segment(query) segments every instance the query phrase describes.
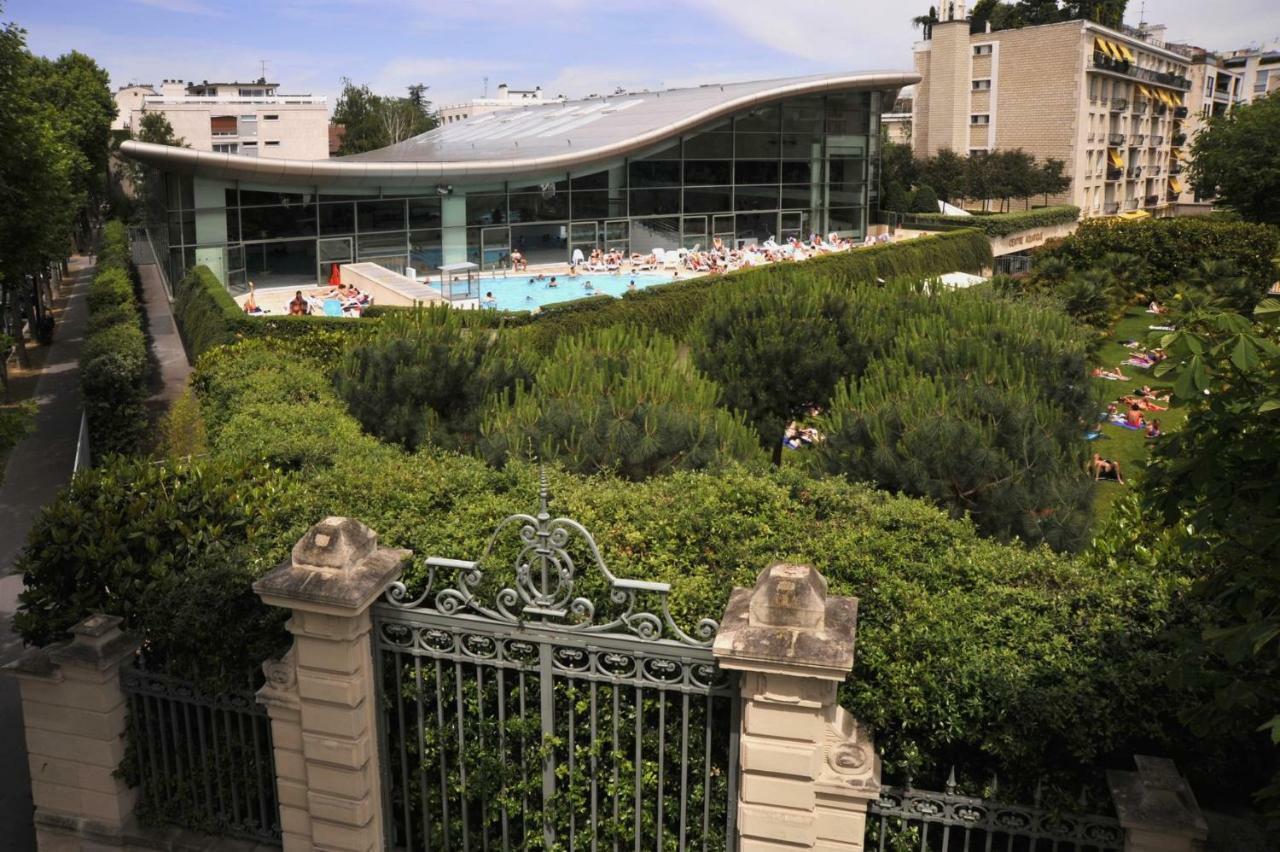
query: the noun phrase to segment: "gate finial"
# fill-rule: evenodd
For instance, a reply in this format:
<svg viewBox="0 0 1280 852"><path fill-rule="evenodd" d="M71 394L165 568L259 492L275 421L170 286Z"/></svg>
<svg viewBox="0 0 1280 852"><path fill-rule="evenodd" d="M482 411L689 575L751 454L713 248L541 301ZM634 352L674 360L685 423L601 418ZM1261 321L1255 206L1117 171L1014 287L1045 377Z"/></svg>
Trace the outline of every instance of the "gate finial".
<svg viewBox="0 0 1280 852"><path fill-rule="evenodd" d="M539 517L550 518L548 509L551 498L545 464L540 462L539 467L540 485L539 490L540 508Z"/></svg>

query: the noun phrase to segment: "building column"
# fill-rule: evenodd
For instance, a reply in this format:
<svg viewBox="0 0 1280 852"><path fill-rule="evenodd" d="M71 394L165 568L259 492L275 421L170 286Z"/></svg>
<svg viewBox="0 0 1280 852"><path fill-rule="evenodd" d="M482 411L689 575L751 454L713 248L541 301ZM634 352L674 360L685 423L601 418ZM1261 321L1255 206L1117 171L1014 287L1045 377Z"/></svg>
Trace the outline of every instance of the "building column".
<svg viewBox="0 0 1280 852"><path fill-rule="evenodd" d="M441 197L442 255L442 264L447 265L467 261L467 235L466 198L464 194L452 192Z"/></svg>
<svg viewBox="0 0 1280 852"><path fill-rule="evenodd" d="M369 606L400 573L410 551L378 547L375 532L352 518L330 517L312 527L294 547L290 558L255 583L254 588L264 602L293 611L287 626L295 640L287 658L267 665L268 683L258 696L271 710L285 848L371 851L384 849L376 716L378 685L375 678ZM297 701L296 720L291 702Z"/></svg>
<svg viewBox="0 0 1280 852"><path fill-rule="evenodd" d="M121 617L94 614L72 628L72 640L31 650L4 668L19 681L39 849L45 850L95 848L120 844L125 825L131 820L138 793L116 774L125 756L127 702L120 683L120 668L139 648L138 641L120 631Z"/></svg>
<svg viewBox="0 0 1280 852"><path fill-rule="evenodd" d="M1124 832L1124 852L1196 852L1203 849L1208 833L1207 825L1194 794L1186 780L1181 776L1172 760L1141 755L1134 757L1137 772L1108 771L1107 778L1119 821Z"/></svg>
<svg viewBox="0 0 1280 852"><path fill-rule="evenodd" d="M760 573L754 589L734 589L712 650L721 668L741 672L742 714L737 846L744 852L782 852L786 850L823 850L827 852L855 852L863 849L867 808L879 795L881 765L870 737L837 702L837 688L852 669L857 606L856 597L828 597L826 580L811 566L776 563Z"/></svg>

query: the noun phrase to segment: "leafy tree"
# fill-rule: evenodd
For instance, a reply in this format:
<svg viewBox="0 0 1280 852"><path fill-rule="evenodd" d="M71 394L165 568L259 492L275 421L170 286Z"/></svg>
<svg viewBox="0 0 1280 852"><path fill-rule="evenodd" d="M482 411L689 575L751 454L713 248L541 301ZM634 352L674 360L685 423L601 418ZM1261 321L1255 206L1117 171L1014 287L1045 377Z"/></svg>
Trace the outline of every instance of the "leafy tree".
<svg viewBox="0 0 1280 852"><path fill-rule="evenodd" d="M340 154L345 155L361 153L389 146L430 130L438 123L430 109L430 102L425 99L426 86L417 83L409 87L407 97L377 95L366 85L357 86L349 79L343 78L344 87L335 106L333 121L345 128Z"/></svg>
<svg viewBox="0 0 1280 852"><path fill-rule="evenodd" d="M1191 151L1191 161L1188 172L1191 183L1202 196L1218 195L1218 202L1238 212L1249 220L1280 225L1280 170L1275 166L1280 160L1280 95L1274 93L1238 107L1221 116L1210 117L1206 128L1196 135Z"/></svg>
<svg viewBox="0 0 1280 852"><path fill-rule="evenodd" d="M909 210L910 202L907 192L903 185L897 182L887 185L881 204L882 209L904 215Z"/></svg>
<svg viewBox="0 0 1280 852"><path fill-rule="evenodd" d="M965 177L966 173L966 159L950 149L942 149L933 157L929 158L918 165L918 172L921 183L931 186L941 200L952 202L966 193Z"/></svg>
<svg viewBox="0 0 1280 852"><path fill-rule="evenodd" d="M771 451L774 464L782 464L782 434L790 421L804 416L809 407L826 405L840 377L864 368L873 338L871 322L855 329L859 299L850 289L815 280L794 283L786 288L764 287L736 291L703 312L691 336L694 358L698 367L723 388L723 403L730 408L745 412L765 447Z"/></svg>
<svg viewBox="0 0 1280 852"><path fill-rule="evenodd" d="M916 165L910 145L885 141L882 147L880 180L882 185L887 188L896 183L905 188L912 186L918 181L918 175Z"/></svg>
<svg viewBox="0 0 1280 852"><path fill-rule="evenodd" d="M981 151L972 154L964 160L964 194L967 198L981 201L983 211L989 209L990 201L1002 187L998 161L996 153L988 151Z"/></svg>
<svg viewBox="0 0 1280 852"><path fill-rule="evenodd" d="M35 58L32 68L34 76L34 95L49 108L57 135L76 151L74 174L72 180L75 191L96 205L104 196L110 126L116 114L116 106L109 87L109 75L91 58L75 50L54 60ZM82 219L82 228L87 231L88 219Z"/></svg>
<svg viewBox="0 0 1280 852"><path fill-rule="evenodd" d="M140 117L138 132L136 137L137 141L153 144L181 147L189 147L183 138L177 137L171 124L163 112L146 112Z"/></svg>
<svg viewBox="0 0 1280 852"><path fill-rule="evenodd" d="M505 335L494 334L471 320L472 315L446 306L393 315L381 321L373 338L349 350L335 376L335 389L367 432L413 451L426 442L452 449L471 450L478 437L477 411L486 398L495 393L505 393L518 382L527 382L533 374L532 358L516 352Z"/></svg>
<svg viewBox="0 0 1280 852"><path fill-rule="evenodd" d="M613 472L634 481L677 470L701 469L759 457L758 437L740 416L719 408L720 388L694 368L671 338L641 330L613 327L560 341L554 353L539 366L531 389L518 385L512 397L491 399L482 416L480 453L493 464L533 456L556 460L578 473Z"/></svg>
<svg viewBox="0 0 1280 852"><path fill-rule="evenodd" d="M1042 194L1044 198L1044 205L1049 206L1049 196L1066 192L1070 185L1070 179L1065 173L1066 165L1064 161L1056 158L1048 158L1039 167L1033 182L1033 194Z"/></svg>
<svg viewBox="0 0 1280 852"><path fill-rule="evenodd" d="M910 212L935 214L939 212L939 204L937 195L929 185L923 184L912 194Z"/></svg>

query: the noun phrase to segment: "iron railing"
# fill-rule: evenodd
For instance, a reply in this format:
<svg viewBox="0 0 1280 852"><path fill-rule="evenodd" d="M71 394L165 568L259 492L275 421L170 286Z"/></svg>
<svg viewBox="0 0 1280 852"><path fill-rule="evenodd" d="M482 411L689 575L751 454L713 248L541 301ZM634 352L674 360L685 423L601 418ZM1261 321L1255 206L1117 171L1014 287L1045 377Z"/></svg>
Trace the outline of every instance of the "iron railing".
<svg viewBox="0 0 1280 852"><path fill-rule="evenodd" d="M1122 112L1128 109L1129 101L1124 98L1112 98L1109 107L1111 112Z"/></svg>
<svg viewBox="0 0 1280 852"><path fill-rule="evenodd" d="M1119 202L1107 202L1104 206L1104 213L1107 215L1113 215L1119 212L1120 208Z"/></svg>
<svg viewBox="0 0 1280 852"><path fill-rule="evenodd" d="M1187 106L1176 106L1174 109L1174 119L1186 119L1189 111Z"/></svg>
<svg viewBox="0 0 1280 852"><path fill-rule="evenodd" d="M1122 133L1110 133L1108 136L1108 143L1113 146L1123 145L1126 140L1126 135Z"/></svg>
<svg viewBox="0 0 1280 852"><path fill-rule="evenodd" d="M1163 145L1165 136L1156 134L1149 137L1150 147L1159 147Z"/></svg>
<svg viewBox="0 0 1280 852"><path fill-rule="evenodd" d="M130 666L122 671L121 682L128 701L129 743L124 776L140 790L138 813L143 820L166 823L209 834L237 837L279 845L281 837L270 719L251 691L226 691L213 696L202 694L189 682Z"/></svg>
<svg viewBox="0 0 1280 852"><path fill-rule="evenodd" d="M864 848L877 851L917 849L921 852L994 852L1122 852L1125 836L1117 820L1109 816L1061 813L1043 808L1004 804L957 794L953 783L948 783L946 793L887 786L882 788L879 800L870 804Z"/></svg>
<svg viewBox="0 0 1280 852"><path fill-rule="evenodd" d="M735 835L739 713L735 678L717 667L709 646L718 625L706 618L689 634L676 624L667 606L668 584L617 578L608 570L590 534L573 520L549 516L545 478L538 515L513 515L499 525L478 562L431 557L421 592L396 582L373 608L386 837L393 848L436 850L583 849L730 849ZM508 586L486 566L513 557L516 577Z"/></svg>

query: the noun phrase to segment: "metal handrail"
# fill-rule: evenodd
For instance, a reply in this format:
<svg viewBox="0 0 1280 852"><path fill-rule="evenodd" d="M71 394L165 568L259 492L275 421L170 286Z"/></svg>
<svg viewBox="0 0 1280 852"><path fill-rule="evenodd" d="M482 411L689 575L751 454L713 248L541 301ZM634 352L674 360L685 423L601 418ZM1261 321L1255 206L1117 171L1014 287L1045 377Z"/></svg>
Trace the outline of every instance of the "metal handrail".
<svg viewBox="0 0 1280 852"><path fill-rule="evenodd" d="M81 471L92 468L87 418L87 414L82 410L80 421L76 452L74 457L72 474L73 478Z"/></svg>

